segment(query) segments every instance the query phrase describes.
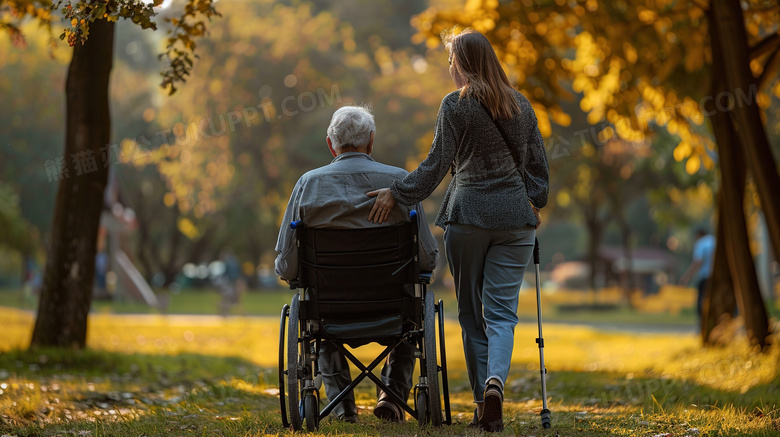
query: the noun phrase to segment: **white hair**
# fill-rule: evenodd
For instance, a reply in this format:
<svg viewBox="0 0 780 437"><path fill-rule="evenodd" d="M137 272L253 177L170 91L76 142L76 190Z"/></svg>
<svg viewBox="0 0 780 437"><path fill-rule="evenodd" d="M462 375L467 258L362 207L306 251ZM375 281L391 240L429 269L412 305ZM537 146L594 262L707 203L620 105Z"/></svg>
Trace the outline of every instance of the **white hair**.
<svg viewBox="0 0 780 437"><path fill-rule="evenodd" d="M375 130L375 122L369 108L364 106L346 106L337 110L333 115L329 126L326 133L331 140L334 149L354 149L367 146L371 139L371 135Z"/></svg>

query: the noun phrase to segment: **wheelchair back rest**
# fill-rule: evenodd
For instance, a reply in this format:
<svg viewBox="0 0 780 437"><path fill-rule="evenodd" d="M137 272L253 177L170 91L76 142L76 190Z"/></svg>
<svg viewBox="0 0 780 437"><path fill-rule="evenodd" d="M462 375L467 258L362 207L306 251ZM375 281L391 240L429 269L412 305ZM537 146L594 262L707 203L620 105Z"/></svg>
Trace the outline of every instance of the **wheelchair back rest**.
<svg viewBox="0 0 780 437"><path fill-rule="evenodd" d="M417 254L417 229L411 222L400 225L361 229L348 229L302 228L296 229L299 247L300 286L307 289L320 319L337 318L358 318L407 313L411 308L414 295L414 285L418 277Z"/></svg>

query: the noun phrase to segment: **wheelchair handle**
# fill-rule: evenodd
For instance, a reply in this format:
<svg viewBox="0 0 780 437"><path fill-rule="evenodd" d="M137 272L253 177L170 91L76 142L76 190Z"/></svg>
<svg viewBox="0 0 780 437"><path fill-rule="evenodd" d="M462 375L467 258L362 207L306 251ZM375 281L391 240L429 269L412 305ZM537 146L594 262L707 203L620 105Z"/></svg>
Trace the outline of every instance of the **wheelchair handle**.
<svg viewBox="0 0 780 437"><path fill-rule="evenodd" d="M298 220L296 221L292 221L290 224L290 228L294 230L295 229L303 226L303 224L302 220Z"/></svg>
<svg viewBox="0 0 780 437"><path fill-rule="evenodd" d="M540 260L539 243L537 238L535 238L535 246L534 244L533 254L534 264L538 265L540 264Z"/></svg>

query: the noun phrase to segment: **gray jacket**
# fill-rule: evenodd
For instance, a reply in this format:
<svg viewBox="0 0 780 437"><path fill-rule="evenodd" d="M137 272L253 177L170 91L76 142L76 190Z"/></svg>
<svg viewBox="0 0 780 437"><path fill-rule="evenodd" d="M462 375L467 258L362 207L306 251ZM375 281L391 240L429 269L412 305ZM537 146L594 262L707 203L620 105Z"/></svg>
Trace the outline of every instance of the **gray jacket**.
<svg viewBox="0 0 780 437"><path fill-rule="evenodd" d="M420 242L419 257L420 271L434 271L438 255L437 243L428 226L424 211L420 205L410 206L396 205L390 213L386 222L380 225L368 221L369 212L374 203L374 198L366 195L367 192L387 187L391 182L402 179L409 173L405 170L376 162L369 155L356 152L348 152L339 155L328 165L307 172L298 181L293 189L281 226L276 247L278 254L275 261L275 273L283 278L290 279L297 277L298 271L297 247L295 243L295 232L289 228L290 222L303 218L305 225L311 227L350 229L393 225L410 221L409 214L412 209L416 209L418 213L419 238Z"/></svg>
<svg viewBox="0 0 780 437"><path fill-rule="evenodd" d="M436 123L434 140L427 158L415 170L402 180L393 183L390 188L398 204L411 205L421 201L429 196L448 173L453 162L456 173L449 185L435 224L443 229L449 223L465 224L493 230L517 229L536 226L536 219L529 201L539 209L547 204L549 185L549 170L546 153L533 108L528 100L519 91L514 94L522 112L511 119L498 120L510 138L510 147L516 149L521 163L519 173L512 155L489 114L475 98L460 98L458 90L447 95L442 101Z"/></svg>

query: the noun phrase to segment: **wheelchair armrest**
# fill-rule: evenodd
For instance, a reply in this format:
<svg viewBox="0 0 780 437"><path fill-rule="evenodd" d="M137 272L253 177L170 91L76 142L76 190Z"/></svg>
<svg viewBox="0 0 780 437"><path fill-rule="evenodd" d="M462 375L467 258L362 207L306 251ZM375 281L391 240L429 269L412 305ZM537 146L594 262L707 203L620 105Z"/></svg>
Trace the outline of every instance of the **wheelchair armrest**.
<svg viewBox="0 0 780 437"><path fill-rule="evenodd" d="M418 282L421 284L430 285L433 281L433 272L420 272L419 275Z"/></svg>

